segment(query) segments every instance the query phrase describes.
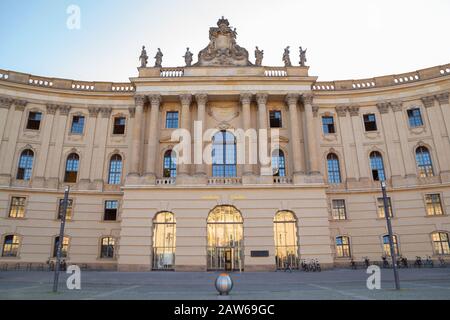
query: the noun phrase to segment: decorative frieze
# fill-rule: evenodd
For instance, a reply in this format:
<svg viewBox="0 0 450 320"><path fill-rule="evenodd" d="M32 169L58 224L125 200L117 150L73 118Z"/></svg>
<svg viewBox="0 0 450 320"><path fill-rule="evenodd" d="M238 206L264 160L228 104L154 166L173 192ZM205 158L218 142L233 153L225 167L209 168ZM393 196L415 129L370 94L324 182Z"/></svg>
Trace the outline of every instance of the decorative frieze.
<svg viewBox="0 0 450 320"><path fill-rule="evenodd" d="M357 116L359 115L359 111L360 107L356 105L351 105L353 106L349 106L348 109L350 116Z"/></svg>
<svg viewBox="0 0 450 320"><path fill-rule="evenodd" d="M448 105L449 103L449 92L444 92L446 93L443 93L435 95L436 100L438 101L440 105Z"/></svg>
<svg viewBox="0 0 450 320"><path fill-rule="evenodd" d="M390 105L389 102L380 102L382 103L377 103L376 105L378 109L381 114L385 114L389 113L389 109Z"/></svg>
<svg viewBox="0 0 450 320"><path fill-rule="evenodd" d="M427 97L422 97L421 100L424 106L427 108L434 106L434 96L425 96Z"/></svg>
<svg viewBox="0 0 450 320"><path fill-rule="evenodd" d="M346 114L348 107L346 106L336 106L336 112L339 118L340 117L345 117L346 115Z"/></svg>

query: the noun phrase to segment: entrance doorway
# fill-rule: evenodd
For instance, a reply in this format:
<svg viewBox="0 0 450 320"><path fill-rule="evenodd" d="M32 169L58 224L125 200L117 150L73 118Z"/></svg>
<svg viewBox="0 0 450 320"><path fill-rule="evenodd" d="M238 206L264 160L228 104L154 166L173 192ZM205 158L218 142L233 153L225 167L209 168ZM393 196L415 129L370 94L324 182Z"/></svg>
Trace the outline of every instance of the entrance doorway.
<svg viewBox="0 0 450 320"><path fill-rule="evenodd" d="M218 206L209 213L207 221L207 270L217 270L234 271L243 270L244 265L243 262L243 220L239 211L234 206Z"/></svg>
<svg viewBox="0 0 450 320"><path fill-rule="evenodd" d="M299 265L298 247L297 226L297 220L293 213L289 211L280 211L275 215L274 222L275 257L275 260L277 269L284 269L289 266L294 269L298 269Z"/></svg>

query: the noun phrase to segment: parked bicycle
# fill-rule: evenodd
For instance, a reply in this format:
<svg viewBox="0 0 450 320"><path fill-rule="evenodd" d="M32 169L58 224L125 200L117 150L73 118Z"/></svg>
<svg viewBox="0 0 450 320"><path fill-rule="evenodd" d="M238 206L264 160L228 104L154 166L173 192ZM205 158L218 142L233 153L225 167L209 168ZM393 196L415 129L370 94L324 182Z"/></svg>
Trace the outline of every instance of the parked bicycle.
<svg viewBox="0 0 450 320"><path fill-rule="evenodd" d="M357 268L356 262L352 259L354 258L352 258L350 263L351 265L351 269L356 270Z"/></svg>
<svg viewBox="0 0 450 320"><path fill-rule="evenodd" d="M425 262L424 266L427 267L433 268L434 267L434 263L430 256L428 256Z"/></svg>
<svg viewBox="0 0 450 320"><path fill-rule="evenodd" d="M439 266L442 267L446 267L446 263L443 257L441 256L439 256Z"/></svg>
<svg viewBox="0 0 450 320"><path fill-rule="evenodd" d="M385 268L389 268L390 266L386 256L382 256L382 267Z"/></svg>
<svg viewBox="0 0 450 320"><path fill-rule="evenodd" d="M407 258L400 256L399 257L397 261L397 266L400 268L408 268L408 263Z"/></svg>
<svg viewBox="0 0 450 320"><path fill-rule="evenodd" d="M414 267L421 268L423 263L422 260L420 256L416 256L416 259L414 263Z"/></svg>
<svg viewBox="0 0 450 320"><path fill-rule="evenodd" d="M364 263L366 268L368 268L370 265L370 261L368 257L364 257Z"/></svg>

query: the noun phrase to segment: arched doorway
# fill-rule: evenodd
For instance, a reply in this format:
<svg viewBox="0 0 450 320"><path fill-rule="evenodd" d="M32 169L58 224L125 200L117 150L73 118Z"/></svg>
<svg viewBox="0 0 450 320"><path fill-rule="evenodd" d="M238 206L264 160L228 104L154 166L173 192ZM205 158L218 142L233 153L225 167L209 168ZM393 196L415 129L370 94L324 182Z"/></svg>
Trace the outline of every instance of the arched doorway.
<svg viewBox="0 0 450 320"><path fill-rule="evenodd" d="M156 214L153 220L153 256L152 269L157 270L173 270L175 263L176 234L176 221L173 213L169 212L161 212Z"/></svg>
<svg viewBox="0 0 450 320"><path fill-rule="evenodd" d="M244 250L243 245L243 219L241 214L234 206L222 205L214 208L209 214L207 220L207 270L242 270L244 266L243 259Z"/></svg>
<svg viewBox="0 0 450 320"><path fill-rule="evenodd" d="M275 251L276 269L284 269L288 263L293 268L298 268L299 265L298 252L297 219L293 213L289 211L278 211L274 218L274 229Z"/></svg>

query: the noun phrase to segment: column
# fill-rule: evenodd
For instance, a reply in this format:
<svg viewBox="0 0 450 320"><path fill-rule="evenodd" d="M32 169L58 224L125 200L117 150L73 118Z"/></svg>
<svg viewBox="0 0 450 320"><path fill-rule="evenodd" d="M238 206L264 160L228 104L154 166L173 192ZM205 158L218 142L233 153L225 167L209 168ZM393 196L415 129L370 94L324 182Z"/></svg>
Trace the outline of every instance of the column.
<svg viewBox="0 0 450 320"><path fill-rule="evenodd" d="M82 156L80 154L80 173L79 186L81 189L90 188L91 177L90 174L91 169L92 157L94 145L94 140L96 132L97 122L97 118L101 108L96 106L88 106L89 116L86 123L86 146Z"/></svg>
<svg viewBox="0 0 450 320"><path fill-rule="evenodd" d="M294 172L293 173L294 175L303 174L305 173L303 162L302 154L300 144L299 120L297 108L297 103L299 95L295 93L288 93L285 99L287 104L289 108L290 128L290 142L292 150L292 155Z"/></svg>
<svg viewBox="0 0 450 320"><path fill-rule="evenodd" d="M343 160L340 161L340 166L344 165L346 170L346 182L352 182L358 180L359 178L358 161L355 149L353 146L355 145L353 136L351 120L348 116L347 110L347 106L342 106L336 106L337 119L339 122L339 126L341 133L342 142L343 148Z"/></svg>
<svg viewBox="0 0 450 320"><path fill-rule="evenodd" d="M305 120L306 132L307 136L305 140L307 141L305 150L305 154L309 156L308 158L309 166L309 174L320 174L320 163L318 153L318 149L315 131L315 127L312 107L313 95L309 94L306 94L302 97L305 110Z"/></svg>
<svg viewBox="0 0 450 320"><path fill-rule="evenodd" d="M12 99L0 97L0 169L2 171L1 165L4 161L4 157L6 156L6 150L8 143L8 128L10 128L11 123L11 119L15 111L11 109L13 103ZM0 174L3 172L0 170Z"/></svg>
<svg viewBox="0 0 450 320"><path fill-rule="evenodd" d="M195 169L195 175L206 175L206 170L205 165L203 159L203 134L206 128L206 105L208 98L208 94L196 94L195 97L197 104L197 121L201 123L202 128L201 132L196 133L202 136L193 136L197 139L201 141L201 143L198 143L198 147L202 149L193 151L195 152L194 157L196 155L201 157L201 159L197 159Z"/></svg>
<svg viewBox="0 0 450 320"><path fill-rule="evenodd" d="M3 177L2 182L9 184L11 176L13 165L14 157L16 153L16 145L20 131L22 119L24 112L26 106L28 102L23 100L13 100L14 112L10 113L10 116L7 124L5 138L9 139L8 140L6 147L5 153L2 159L0 175Z"/></svg>
<svg viewBox="0 0 450 320"><path fill-rule="evenodd" d="M155 168L156 161L156 157L158 154L157 145L158 147L158 127L159 109L161 101L161 96L158 94L154 94L149 96L150 104L150 119L148 141L148 145L147 162L146 171L145 175L151 178L155 179L156 175L156 166Z"/></svg>
<svg viewBox="0 0 450 320"><path fill-rule="evenodd" d="M385 166L389 163L391 170L391 176L393 180L397 179L405 175L402 156L400 148L397 147L394 141L398 140L395 133L395 115L393 118L390 112L390 104L386 102L381 102L376 105L381 116L381 123L383 130L384 139L387 149L387 156L385 160ZM389 161L387 164L387 160Z"/></svg>
<svg viewBox="0 0 450 320"><path fill-rule="evenodd" d="M142 144L142 125L144 118L144 112L143 110L146 99L145 96L135 96L135 108L131 110L130 115L134 118L133 123L131 146L130 173L128 174L136 176L140 175L141 163L142 154L141 156Z"/></svg>
<svg viewBox="0 0 450 320"><path fill-rule="evenodd" d="M106 159L105 155L107 136L108 138L108 126L112 111L112 107L101 107L100 110L101 117L97 119L97 123L95 132L94 143L94 151L92 157L90 168L90 176L92 181L94 181L96 189L101 189L104 183L107 183L104 178L105 166L109 166L109 159Z"/></svg>
<svg viewBox="0 0 450 320"><path fill-rule="evenodd" d="M421 99L426 109L427 114L429 119L430 127L432 134L435 148L434 152L437 156L438 161L441 174L450 175L450 149L447 144L442 137L441 127L443 129L445 125L443 123L441 113L439 109L436 105L435 97L433 96L422 97Z"/></svg>
<svg viewBox="0 0 450 320"><path fill-rule="evenodd" d="M182 94L181 96L180 94L181 110L181 118L180 125L181 123L181 128L186 130L190 132L190 105L192 101L192 95L190 94ZM190 165L185 163L180 163L178 168L179 172L179 175L183 176L184 175L189 175L189 171ZM190 150L184 150L183 148L183 157L185 157L184 153L190 153ZM189 155L189 159L191 159L191 155ZM188 142L191 144L191 141Z"/></svg>
<svg viewBox="0 0 450 320"><path fill-rule="evenodd" d="M265 130L268 138L267 123L268 123L267 118L267 110L266 103L267 105L268 94L264 93L256 93L256 99L258 107L258 126L259 130L258 141L259 146L258 151L258 158L260 165L260 176L267 175L267 171L270 170L271 172L271 163L267 164L261 163L262 157L264 157L263 153L260 150L264 151L263 144L266 143L266 150L268 149L267 144L268 141L262 141L261 137L261 133ZM267 157L266 153L265 157Z"/></svg>
<svg viewBox="0 0 450 320"><path fill-rule="evenodd" d="M240 101L242 105L242 115L243 125L242 127L245 133L251 126L251 119L250 106L253 94L249 93L242 93L240 96ZM253 173L252 164L250 164L250 153L249 155L251 141L247 141L246 137L244 136L245 147L245 151L244 166L243 175L252 175Z"/></svg>
<svg viewBox="0 0 450 320"><path fill-rule="evenodd" d="M359 116L359 111L360 107L355 105L347 107L351 118L354 138L359 167L359 174L360 180L369 180L369 159L364 150L363 143L363 137L364 135L361 120Z"/></svg>
<svg viewBox="0 0 450 320"><path fill-rule="evenodd" d="M36 163L36 167L34 183L38 183L42 186L45 179L45 171L49 152L51 135L52 134L54 119L58 106L53 104L47 104L46 107L47 112L46 113L44 125L42 129L43 133L42 138L42 142L40 148L38 157Z"/></svg>
<svg viewBox="0 0 450 320"><path fill-rule="evenodd" d="M402 102L398 101L394 101L389 103L394 113L395 122L400 142L400 149L402 154L404 169L406 177L412 177L416 176L416 166L414 156L409 147L408 134L408 129L406 124L406 120L403 115L403 106Z"/></svg>
<svg viewBox="0 0 450 320"><path fill-rule="evenodd" d="M445 92L437 95L435 97L438 102L439 103L442 114L444 121L445 127L447 132L446 132L448 139L449 144L450 142L450 113L449 96L449 92Z"/></svg>
<svg viewBox="0 0 450 320"><path fill-rule="evenodd" d="M59 112L59 116L57 117L55 130L56 134L56 139L53 148L52 148L49 172L48 176L50 177L51 183L50 187L58 188L58 184L60 175L60 164L65 165L65 160L61 162L61 158L63 155L63 146L66 133L67 120L71 107L67 105L59 105L58 108Z"/></svg>

